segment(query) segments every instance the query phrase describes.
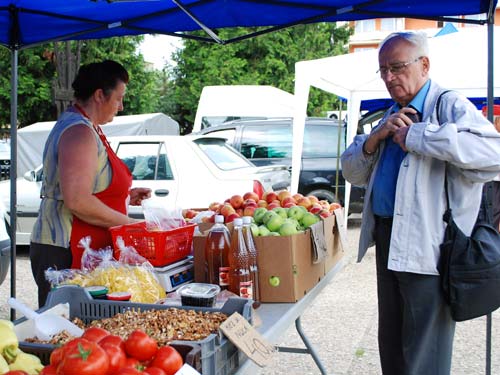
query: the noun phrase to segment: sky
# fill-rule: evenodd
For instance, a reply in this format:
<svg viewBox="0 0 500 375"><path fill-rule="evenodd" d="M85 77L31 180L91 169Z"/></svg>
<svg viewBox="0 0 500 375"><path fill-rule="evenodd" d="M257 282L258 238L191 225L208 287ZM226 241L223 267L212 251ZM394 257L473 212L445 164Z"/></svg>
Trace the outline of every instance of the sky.
<svg viewBox="0 0 500 375"><path fill-rule="evenodd" d="M153 64L155 68L161 70L167 61L171 62L171 54L183 44L181 38L162 35L152 35L146 34L143 42L140 46L140 49L144 57L146 62L154 63Z"/></svg>

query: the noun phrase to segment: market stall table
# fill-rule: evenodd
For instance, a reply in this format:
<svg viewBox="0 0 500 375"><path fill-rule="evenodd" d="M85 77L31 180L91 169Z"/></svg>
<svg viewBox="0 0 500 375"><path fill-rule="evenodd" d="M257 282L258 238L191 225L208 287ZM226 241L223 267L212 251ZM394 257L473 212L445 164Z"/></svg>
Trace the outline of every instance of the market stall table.
<svg viewBox="0 0 500 375"><path fill-rule="evenodd" d="M304 312L329 283L333 278L345 266L345 260L342 258L305 296L295 303L263 303L255 312L261 322L260 326L256 327L257 331L265 337L270 343L275 344L279 343L280 338L294 321L296 329L304 344L305 348L276 347L279 352L286 352L307 354L311 355L322 374L327 374L326 370L323 365L314 348L307 338L301 327L301 317ZM254 375L259 368L255 363L247 359L242 352L239 357L241 365L236 374L241 375L249 374Z"/></svg>

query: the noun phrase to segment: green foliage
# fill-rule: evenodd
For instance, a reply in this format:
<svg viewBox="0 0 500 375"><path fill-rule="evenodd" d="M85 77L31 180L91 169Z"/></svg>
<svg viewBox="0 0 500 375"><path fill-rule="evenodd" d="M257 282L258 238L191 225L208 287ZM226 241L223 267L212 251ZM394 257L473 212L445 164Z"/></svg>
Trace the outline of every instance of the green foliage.
<svg viewBox="0 0 500 375"><path fill-rule="evenodd" d="M158 85L159 73L153 70L149 70L142 55L136 52L143 37L120 37L98 40L84 40L81 50L81 64L108 59L112 59L122 63L129 72L131 78L124 103L124 110L121 114L136 114L153 112L159 108L160 99ZM53 43L42 46L19 51L18 64L18 125L22 127L40 121L50 121L56 119L56 112L52 97L52 82L56 75L55 65L51 59L53 55ZM0 47L0 69L3 73L0 77L0 124L10 124L11 64L11 54L9 50ZM74 50L74 42L71 42Z"/></svg>
<svg viewBox="0 0 500 375"><path fill-rule="evenodd" d="M302 60L316 59L345 53L348 39L352 31L346 27L339 28L333 23L317 23L315 24L301 25L239 42L222 45L204 43L194 40L185 40L183 49L174 54L174 60L177 64L172 72L173 80L174 112L166 112L174 115L184 132L189 133L193 123L200 94L205 85L270 85L291 93L294 91L295 63ZM319 91L311 91L308 114L314 116L326 115L326 110L338 109L338 100L333 95ZM247 34L253 30L241 28L219 30L218 34L221 39L226 40Z"/></svg>

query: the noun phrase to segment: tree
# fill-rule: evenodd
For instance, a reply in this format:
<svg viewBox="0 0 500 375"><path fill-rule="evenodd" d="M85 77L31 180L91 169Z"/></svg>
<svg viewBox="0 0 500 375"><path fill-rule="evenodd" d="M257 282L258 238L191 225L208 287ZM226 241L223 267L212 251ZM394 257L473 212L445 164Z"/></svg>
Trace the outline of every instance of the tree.
<svg viewBox="0 0 500 375"><path fill-rule="evenodd" d="M148 68L142 55L137 52L137 48L143 37L139 36L136 37L120 37L97 40L86 40L81 43L81 64L107 59L113 59L123 64L129 72L131 79L127 89L127 94L125 98L123 115L153 112L157 110L160 98L158 84L160 73ZM18 126L22 127L40 121L51 121L56 119L56 109L53 101L52 84L56 74L56 65L54 59L54 45L50 43L42 46L19 51L18 78ZM10 67L11 55L9 50L0 47L0 69L3 73L0 77L0 124L10 124L10 108L11 80ZM70 42L73 49L76 42Z"/></svg>
<svg viewBox="0 0 500 375"><path fill-rule="evenodd" d="M224 45L218 45L191 40L185 40L183 49L177 51L173 58L177 65L172 71L174 87L172 93L175 104L172 114L180 124L185 133L190 132L193 124L199 97L204 86L211 85L231 85L235 84L270 85L293 93L295 63L300 60L315 59L345 53L348 38L352 31L347 27L338 27L333 23L316 23L318 24L301 25L235 43ZM330 95L313 90L308 111L310 115L319 115L338 107L337 100ZM218 35L225 40L249 33L249 28L220 29Z"/></svg>

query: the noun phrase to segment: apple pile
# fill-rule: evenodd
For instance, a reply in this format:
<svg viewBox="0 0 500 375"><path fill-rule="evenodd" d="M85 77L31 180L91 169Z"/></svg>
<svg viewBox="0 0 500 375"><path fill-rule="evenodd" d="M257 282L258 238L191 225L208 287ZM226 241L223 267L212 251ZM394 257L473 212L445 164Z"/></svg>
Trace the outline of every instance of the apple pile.
<svg viewBox="0 0 500 375"><path fill-rule="evenodd" d="M234 195L226 200L222 203L214 202L209 205L209 210L213 211L214 215L202 219L202 221L213 222L216 214L225 216L225 223L230 223L236 218L244 216L249 216L253 217L252 231L255 236L278 235L291 235L307 228L318 221L331 215L334 210L341 207L339 203L330 203L325 200L320 200L315 196L311 195L305 196L299 193L292 195L288 190L283 190L278 192L271 191L264 193L262 197L253 192L248 192L243 195Z"/></svg>

